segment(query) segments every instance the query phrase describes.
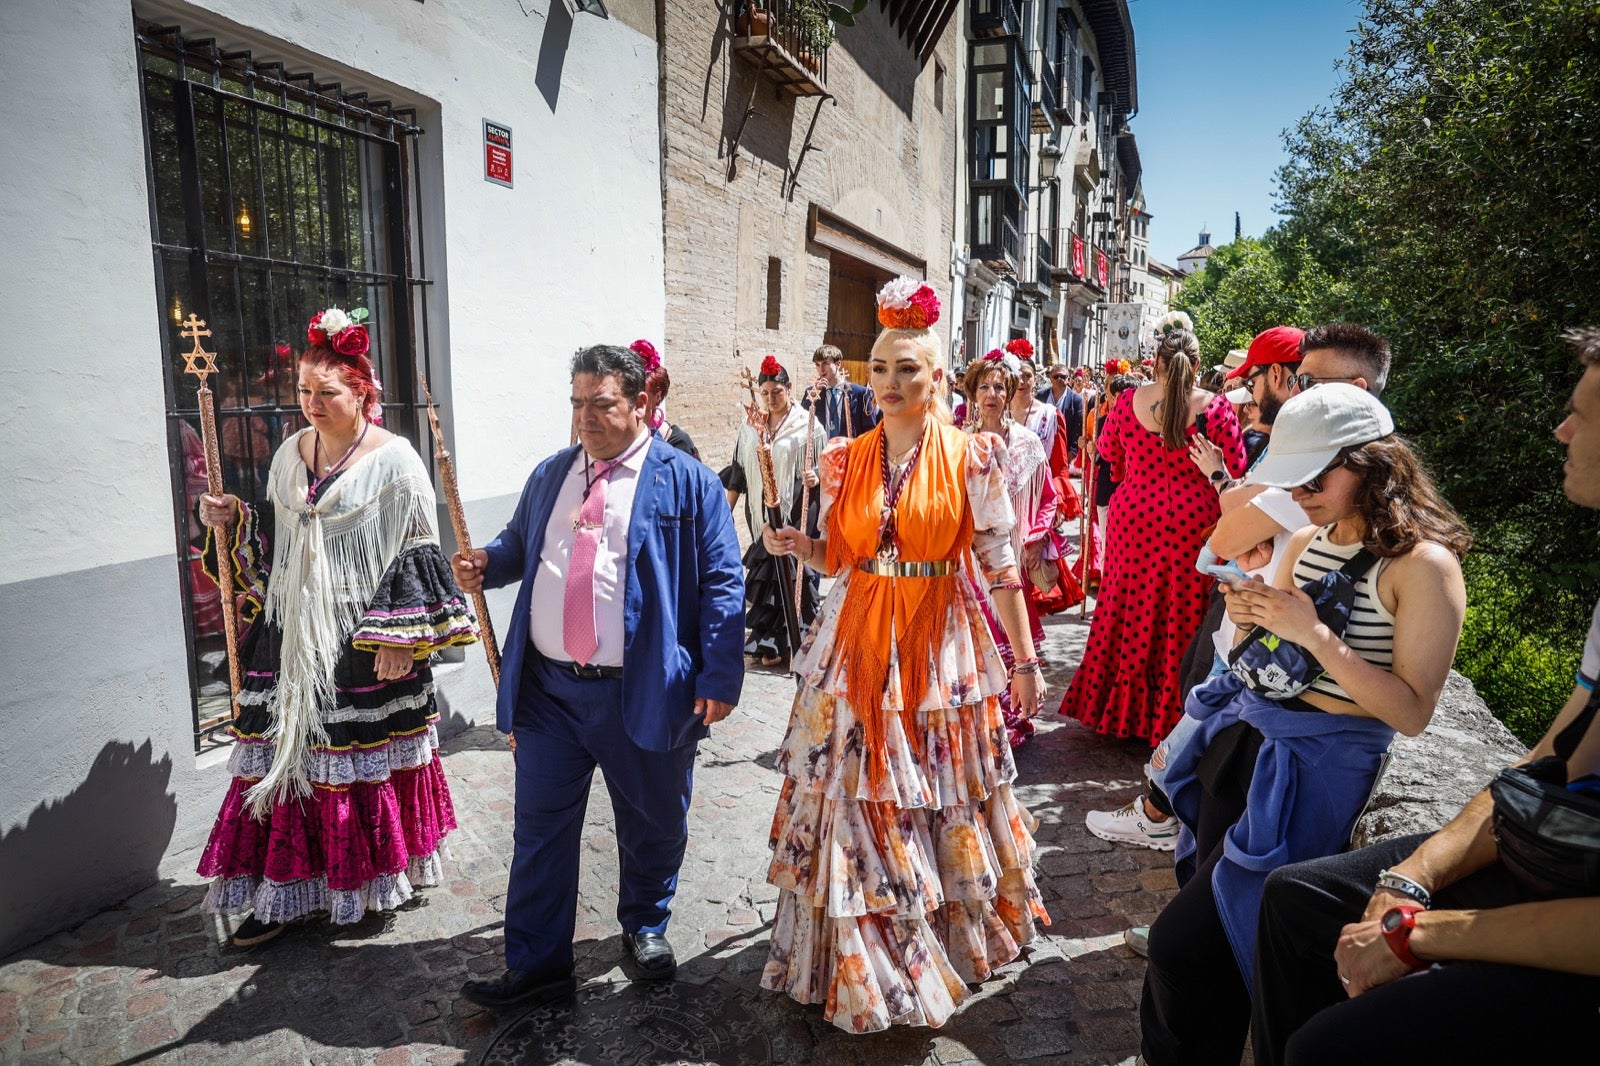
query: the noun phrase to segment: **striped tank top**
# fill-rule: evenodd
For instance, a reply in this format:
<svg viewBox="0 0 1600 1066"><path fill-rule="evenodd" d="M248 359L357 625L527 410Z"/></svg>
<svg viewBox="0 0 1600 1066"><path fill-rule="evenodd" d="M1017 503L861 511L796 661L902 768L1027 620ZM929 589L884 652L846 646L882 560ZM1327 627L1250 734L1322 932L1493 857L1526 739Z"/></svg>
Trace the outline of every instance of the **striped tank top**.
<svg viewBox="0 0 1600 1066"><path fill-rule="evenodd" d="M1380 559L1356 582L1354 607L1343 640L1361 658L1385 670L1392 670L1393 656L1394 616L1383 605L1377 591L1377 577L1388 560ZM1328 536L1332 526L1320 528L1294 565L1293 575L1296 585L1301 586L1341 567L1360 551L1362 544L1338 545L1330 542ZM1311 685L1309 691L1351 704L1355 702L1330 675L1324 674Z"/></svg>

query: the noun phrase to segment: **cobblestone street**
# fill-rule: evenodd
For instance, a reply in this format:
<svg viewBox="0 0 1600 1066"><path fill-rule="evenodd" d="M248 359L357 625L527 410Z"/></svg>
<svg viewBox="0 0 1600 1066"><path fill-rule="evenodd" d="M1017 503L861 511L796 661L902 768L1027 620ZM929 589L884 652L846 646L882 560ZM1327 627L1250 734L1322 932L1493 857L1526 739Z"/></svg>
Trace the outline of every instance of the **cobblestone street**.
<svg viewBox="0 0 1600 1066"><path fill-rule="evenodd" d="M1145 754L1139 744L1106 740L1053 714L1087 630L1074 612L1047 625L1051 695L1036 738L1018 753L1018 796L1039 818L1039 877L1052 921L1046 936L989 982L946 1027L851 1037L822 1021L821 1010L757 988L777 892L765 884L767 826L781 782L770 763L785 724L792 680L752 671L740 710L701 747L687 855L670 935L681 961L677 986L648 994L628 984L614 918L616 857L605 790L597 781L588 812L577 950L579 978L587 983L566 1025L551 1012L498 1018L457 998L462 980L501 969L500 919L510 850L513 765L491 729L474 728L447 741L445 759L460 822L445 880L393 914L338 931L311 923L249 953L226 946L226 930L198 907L205 888L191 872L162 881L116 908L21 952L0 965L0 1060L8 1062L304 1063L663 1062L920 1064L1120 1063L1137 1051L1137 1001L1143 963L1121 943L1124 927L1149 921L1175 888L1168 855L1107 845L1083 829L1083 811L1127 800Z"/></svg>

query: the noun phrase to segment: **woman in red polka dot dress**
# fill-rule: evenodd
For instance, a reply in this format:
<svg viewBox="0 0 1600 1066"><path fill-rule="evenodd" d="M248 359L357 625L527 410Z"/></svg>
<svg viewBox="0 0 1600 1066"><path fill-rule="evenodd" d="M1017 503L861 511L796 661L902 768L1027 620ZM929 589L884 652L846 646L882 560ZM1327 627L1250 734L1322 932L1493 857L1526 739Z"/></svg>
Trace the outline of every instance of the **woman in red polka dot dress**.
<svg viewBox="0 0 1600 1066"><path fill-rule="evenodd" d="M1154 746L1181 715L1179 671L1181 658L1203 620L1212 580L1196 571L1195 562L1207 531L1219 517L1218 493L1226 481L1211 483L1189 456L1189 441L1202 434L1222 450L1229 474L1240 477L1245 467L1242 431L1226 398L1195 388L1198 346L1186 315L1159 332L1155 381L1121 394L1095 443L1120 482L1108 518L1103 579L1084 656L1064 698L1061 711L1108 735L1145 738Z"/></svg>

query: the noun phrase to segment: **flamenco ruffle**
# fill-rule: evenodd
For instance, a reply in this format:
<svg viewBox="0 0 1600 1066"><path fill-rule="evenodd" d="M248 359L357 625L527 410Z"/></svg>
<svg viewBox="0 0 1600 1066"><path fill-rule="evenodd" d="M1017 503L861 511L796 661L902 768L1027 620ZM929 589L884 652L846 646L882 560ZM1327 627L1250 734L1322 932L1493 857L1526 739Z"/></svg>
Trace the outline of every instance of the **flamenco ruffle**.
<svg viewBox="0 0 1600 1066"><path fill-rule="evenodd" d="M369 910L391 910L412 898L415 888L436 885L442 878L442 858L448 858L448 850L442 846L435 853L411 859L402 873L378 875L355 890L329 889L326 876L285 883L253 875L214 879L203 903L204 909L215 914L238 915L250 910L262 922L290 921L318 911L327 912L333 924L352 924L361 920Z"/></svg>
<svg viewBox="0 0 1600 1066"><path fill-rule="evenodd" d="M276 883L267 900L273 920L297 917L329 905L337 892L357 893L364 908L410 894L392 879L406 872L414 861L436 855L445 836L457 826L442 766L435 752L417 768L395 770L385 781L358 781L346 787L315 786L309 799L278 802L264 821L248 814L244 795L253 782L237 776L232 782L198 869L202 875L227 881L254 877L263 885ZM361 913L345 896L338 899L343 914ZM217 890L229 900L238 901L238 890ZM298 882L313 882L302 888L294 887Z"/></svg>
<svg viewBox="0 0 1600 1066"><path fill-rule="evenodd" d="M921 916L904 918L881 914L836 918L787 891L781 895L773 926L769 958L761 977L762 988L786 993L802 1004L823 1003L823 1017L841 1029L857 1033L880 1031L894 1024L940 1027L969 996L967 985L984 979L1020 952L1018 941L1005 924L997 907L986 902L952 903L939 908L930 920Z"/></svg>
<svg viewBox="0 0 1600 1066"><path fill-rule="evenodd" d="M863 1033L896 1024L941 1025L968 995L964 984L983 980L1035 937L1035 921L1049 921L1032 872L1034 818L1016 802L1009 784L1015 773L997 701L993 697L962 707L942 708L916 715L923 753L914 751L897 714L885 730L889 756L885 785L875 792L862 770L862 729L848 703L802 685L779 756L779 767L787 776L772 824L769 882L782 889L762 986L788 993L802 1003L825 1003L825 1017L844 1029Z"/></svg>
<svg viewBox="0 0 1600 1066"><path fill-rule="evenodd" d="M773 854L767 881L796 894L836 918L881 913L921 916L948 902L986 902L994 899L1011 871L1022 873L1021 893L1009 906L1043 914L1042 901L1031 879L1034 819L1016 802L1009 786L998 787L988 800L926 810L897 810L888 804L835 800L797 786L792 779L785 782L771 830ZM1021 916L1014 918L1021 932Z"/></svg>
<svg viewBox="0 0 1600 1066"><path fill-rule="evenodd" d="M401 553L384 573L367 609L349 638L352 647L372 652L383 646L407 646L415 659L423 659L433 652L452 645L471 643L478 640L474 615L452 579L447 562L437 544L419 544Z"/></svg>
<svg viewBox="0 0 1600 1066"><path fill-rule="evenodd" d="M937 708L915 714L918 736L914 746L900 714L884 714L885 776L876 788L864 769L863 726L848 702L803 684L798 694L789 726L777 754L777 769L810 791L822 792L832 798L894 803L899 808L948 807L986 798L997 785L1015 778L1015 766L1004 733L1004 720L994 696L966 706Z"/></svg>
<svg viewBox="0 0 1600 1066"><path fill-rule="evenodd" d="M347 786L359 782L381 782L400 771L420 768L431 761L438 746L438 737L433 722L410 734L391 734L388 740L372 745L354 745L341 749L317 747L307 752L305 764L309 780L318 785ZM253 782L265 776L272 763L274 747L270 741L241 737L236 742L228 764L231 776Z"/></svg>

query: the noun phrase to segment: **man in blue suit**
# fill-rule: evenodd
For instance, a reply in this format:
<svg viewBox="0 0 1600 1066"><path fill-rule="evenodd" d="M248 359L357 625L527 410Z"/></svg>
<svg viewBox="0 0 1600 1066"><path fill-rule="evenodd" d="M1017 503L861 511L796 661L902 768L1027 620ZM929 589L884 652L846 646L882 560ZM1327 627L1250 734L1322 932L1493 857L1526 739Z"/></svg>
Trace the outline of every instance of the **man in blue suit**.
<svg viewBox="0 0 1600 1066"><path fill-rule="evenodd" d="M514 852L505 907L506 971L498 978L466 982L463 997L494 1010L564 999L576 989L573 965L581 832L593 770L600 766L613 802L620 862L618 916L626 949L642 979L670 979L677 963L665 934L684 850L697 742L734 709L743 682L744 590L739 550L724 490L714 474L651 433L646 422L645 368L628 348L597 345L579 352L572 362L572 404L579 442L537 466L506 529L484 549L451 559L458 582L468 591L522 582L505 644L497 709L499 729L512 735L516 764Z"/></svg>
<svg viewBox="0 0 1600 1066"><path fill-rule="evenodd" d="M881 416L869 388L849 381L842 372L844 353L834 345L823 345L813 353L813 362L821 386L817 407L817 418L823 423L827 438L860 436L874 427ZM802 407L808 411L811 407L810 397L802 396Z"/></svg>

